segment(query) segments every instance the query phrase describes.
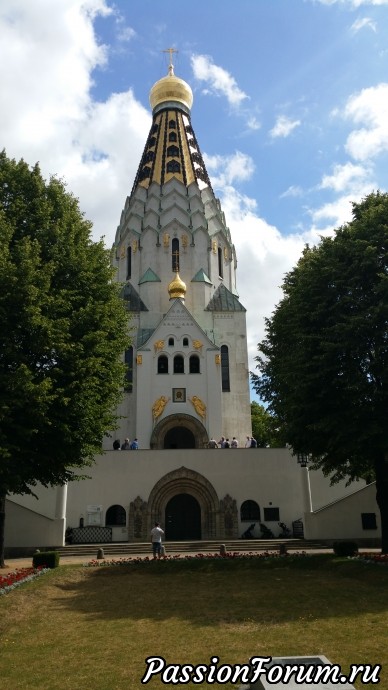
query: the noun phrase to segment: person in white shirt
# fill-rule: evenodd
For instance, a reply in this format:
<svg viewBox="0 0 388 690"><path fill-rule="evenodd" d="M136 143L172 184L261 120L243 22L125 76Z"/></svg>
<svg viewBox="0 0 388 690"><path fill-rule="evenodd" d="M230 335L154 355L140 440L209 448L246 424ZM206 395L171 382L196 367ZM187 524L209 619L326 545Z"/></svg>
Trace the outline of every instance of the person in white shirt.
<svg viewBox="0 0 388 690"><path fill-rule="evenodd" d="M160 523L156 522L154 527L151 531L151 539L153 554L154 559L160 559L161 555L161 550L162 536L164 536L164 532L160 526Z"/></svg>

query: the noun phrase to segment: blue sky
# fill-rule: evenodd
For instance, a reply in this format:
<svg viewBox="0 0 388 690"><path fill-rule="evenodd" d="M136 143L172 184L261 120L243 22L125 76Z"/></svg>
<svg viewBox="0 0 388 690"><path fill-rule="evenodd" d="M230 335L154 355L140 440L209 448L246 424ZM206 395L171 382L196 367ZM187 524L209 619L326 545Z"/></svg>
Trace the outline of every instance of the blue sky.
<svg viewBox="0 0 388 690"><path fill-rule="evenodd" d="M0 6L0 122L1 142L9 156L40 164L44 175L58 174L79 199L81 208L94 225L94 238L104 236L108 247L112 244L125 198L129 194L151 122L148 95L152 84L167 73L168 57L161 51L174 46L175 73L189 82L194 92L192 121L216 195L220 198L237 251L239 297L247 309L249 357L252 369L258 343L264 337L264 322L280 299L283 274L294 266L306 242L313 244L351 218L351 201L359 200L374 189L387 190L388 127L388 0L201 0L195 2L144 0L2 0Z"/></svg>

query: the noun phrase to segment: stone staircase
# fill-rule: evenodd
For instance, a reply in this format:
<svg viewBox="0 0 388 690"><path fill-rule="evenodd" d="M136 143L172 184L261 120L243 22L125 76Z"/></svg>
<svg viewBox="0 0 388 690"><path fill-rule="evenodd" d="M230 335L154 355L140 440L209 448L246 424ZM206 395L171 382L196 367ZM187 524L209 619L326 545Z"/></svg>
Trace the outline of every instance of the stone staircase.
<svg viewBox="0 0 388 690"><path fill-rule="evenodd" d="M253 552L276 551L283 545L289 550L296 551L308 551L329 548L324 543L291 538L289 539L275 539L229 540L191 541L170 541L164 542L166 554L179 553L183 554L188 553L194 554L199 553L219 553L221 544L224 544L227 552ZM61 556L68 557L80 556L95 557L99 548L103 548L105 558L121 556L150 555L151 551L151 542L134 543L122 542L113 542L115 543L71 544L56 549Z"/></svg>

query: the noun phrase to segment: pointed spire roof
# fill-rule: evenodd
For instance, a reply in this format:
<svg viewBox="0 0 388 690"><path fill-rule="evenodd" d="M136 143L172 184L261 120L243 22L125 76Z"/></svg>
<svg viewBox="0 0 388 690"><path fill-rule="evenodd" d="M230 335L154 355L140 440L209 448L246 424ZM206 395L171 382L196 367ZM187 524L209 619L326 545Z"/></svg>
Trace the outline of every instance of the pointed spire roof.
<svg viewBox="0 0 388 690"><path fill-rule="evenodd" d="M153 122L140 163L133 187L132 192L139 186L148 189L153 182L163 185L173 178L179 179L186 187L195 181L201 189L212 186L210 181L198 143L191 125L190 112L193 100L192 90L184 80L175 76L171 59L167 75L155 83L150 92L150 101L153 112ZM175 51L169 48L170 56Z"/></svg>

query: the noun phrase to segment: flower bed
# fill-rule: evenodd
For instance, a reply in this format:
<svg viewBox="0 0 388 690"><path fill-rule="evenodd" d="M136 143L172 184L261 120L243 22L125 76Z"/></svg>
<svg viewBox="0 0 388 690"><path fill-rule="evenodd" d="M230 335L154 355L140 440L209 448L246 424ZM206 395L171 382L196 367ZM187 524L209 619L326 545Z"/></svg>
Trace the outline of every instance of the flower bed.
<svg viewBox="0 0 388 690"><path fill-rule="evenodd" d="M266 551L264 552L228 552L222 555L218 553L200 553L193 555L167 555L159 560L164 561L168 561L209 560L220 560L255 559L263 560L268 559L288 559L296 557L306 556L306 552L294 552L291 554L281 554L277 551ZM83 565L86 567L112 566L117 566L135 564L140 564L153 563L156 561L152 557L147 556L143 557L112 559L94 559Z"/></svg>
<svg viewBox="0 0 388 690"><path fill-rule="evenodd" d="M0 574L0 595L4 595L8 593L12 590L21 585L32 580L49 571L47 568L36 568L31 567L27 568L23 568L12 571L4 575Z"/></svg>
<svg viewBox="0 0 388 690"><path fill-rule="evenodd" d="M358 560L364 563L371 564L384 565L388 565L388 554L374 553L361 553L354 557L353 556L354 560Z"/></svg>

